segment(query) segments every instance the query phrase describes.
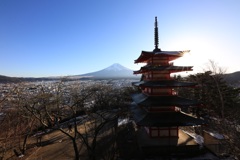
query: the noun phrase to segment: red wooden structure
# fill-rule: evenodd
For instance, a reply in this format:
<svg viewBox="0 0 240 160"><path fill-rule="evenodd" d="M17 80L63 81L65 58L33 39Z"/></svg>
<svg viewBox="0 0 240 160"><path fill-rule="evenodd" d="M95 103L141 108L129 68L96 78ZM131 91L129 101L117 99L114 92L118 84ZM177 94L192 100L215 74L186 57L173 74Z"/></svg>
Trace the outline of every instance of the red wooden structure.
<svg viewBox="0 0 240 160"><path fill-rule="evenodd" d="M187 51L163 51L158 48L158 33L157 18L155 18L155 49L150 52L142 51L141 55L135 60L135 63L146 63L146 65L142 67L138 71L134 71L134 74L142 74L141 82L134 82L133 85L138 87L141 89L141 93L137 93L132 95L133 103L132 107L133 117L137 126L145 129L149 136L153 138L166 137L175 137L175 138L179 136L179 126L189 126L200 125L204 124L204 121L188 115L181 111L181 108L184 107L197 106L201 104L198 101L184 98L178 96L175 89L179 87L193 87L197 85L196 83L175 81L171 76L171 72L172 73L187 71L192 71L192 66L174 66L172 61L177 59L183 56Z"/></svg>

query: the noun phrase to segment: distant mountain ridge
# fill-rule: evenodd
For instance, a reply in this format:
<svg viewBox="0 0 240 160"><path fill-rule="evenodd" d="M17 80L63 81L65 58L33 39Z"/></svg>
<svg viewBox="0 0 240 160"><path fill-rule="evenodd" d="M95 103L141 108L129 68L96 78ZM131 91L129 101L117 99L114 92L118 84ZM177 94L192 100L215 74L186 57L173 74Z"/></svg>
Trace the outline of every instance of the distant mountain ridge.
<svg viewBox="0 0 240 160"><path fill-rule="evenodd" d="M21 78L13 77L11 77L0 75L0 83L14 83L21 82Z"/></svg>
<svg viewBox="0 0 240 160"><path fill-rule="evenodd" d="M47 81L58 80L62 78L58 78L44 77L38 78L30 77L24 78L26 77L11 77L0 75L0 83L14 83L27 82L42 81Z"/></svg>
<svg viewBox="0 0 240 160"><path fill-rule="evenodd" d="M228 74L224 74L224 77L226 81L230 84L236 84L240 85L240 71L239 71L232 73Z"/></svg>
<svg viewBox="0 0 240 160"><path fill-rule="evenodd" d="M104 69L94 72L79 75L75 75L63 77L62 76L56 77L44 77L38 78L30 77L26 78L18 77L10 77L2 75L0 75L0 83L12 83L36 81L44 81L59 80L65 78L69 80L84 79L107 79L112 78L116 79L120 78L124 78L139 79L141 75L137 75L137 76L133 74L133 70L127 68L117 63L115 63L110 66ZM238 86L240 85L240 71L237 72L224 74L224 79L230 84L232 84Z"/></svg>
<svg viewBox="0 0 240 160"><path fill-rule="evenodd" d="M127 68L118 63L115 63L110 66L104 69L94 72L78 75L66 76L65 78L69 80L84 79L107 79L112 78L116 79L121 78L137 78L137 80L140 76L133 75L133 70ZM59 80L65 77L60 76L58 77L44 77L38 78L30 77L26 78L20 77L10 77L2 75L0 75L0 83L13 83L24 82L28 82L33 81L31 82L38 81L44 81Z"/></svg>

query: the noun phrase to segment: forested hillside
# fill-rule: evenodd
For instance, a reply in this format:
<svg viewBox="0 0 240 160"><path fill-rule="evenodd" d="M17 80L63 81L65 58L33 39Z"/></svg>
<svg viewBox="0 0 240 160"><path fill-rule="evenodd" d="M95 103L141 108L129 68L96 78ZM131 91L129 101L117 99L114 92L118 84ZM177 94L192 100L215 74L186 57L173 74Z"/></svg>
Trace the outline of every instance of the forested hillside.
<svg viewBox="0 0 240 160"><path fill-rule="evenodd" d="M183 81L187 81L199 83L197 87L189 89L184 88L180 88L178 92L180 96L192 99L196 99L201 102L203 107L196 108L196 115L202 118L208 122L207 129L209 129L219 133L225 136L227 142L226 146L231 154L238 155L240 152L240 135L239 131L240 117L239 118L240 112L240 88L229 84L226 80L223 74L210 71L206 71L206 72L193 75L189 75L189 76L185 78L177 77ZM231 76L236 78L239 72Z"/></svg>
<svg viewBox="0 0 240 160"><path fill-rule="evenodd" d="M230 84L236 85L240 86L240 71L232 73L228 74L225 74L224 77L226 81Z"/></svg>

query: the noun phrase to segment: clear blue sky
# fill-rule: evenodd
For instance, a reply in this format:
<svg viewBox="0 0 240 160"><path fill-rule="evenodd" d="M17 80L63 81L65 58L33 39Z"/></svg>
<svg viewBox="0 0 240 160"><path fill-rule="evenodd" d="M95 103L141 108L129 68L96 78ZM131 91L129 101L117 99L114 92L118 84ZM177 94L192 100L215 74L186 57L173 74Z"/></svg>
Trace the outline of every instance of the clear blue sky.
<svg viewBox="0 0 240 160"><path fill-rule="evenodd" d="M189 54L175 62L176 65L194 65L194 71L200 71L210 59L214 60L220 66L227 68L228 72L239 71L240 51L240 0L0 0L0 75L23 77L62 76L82 74L99 70L109 66L114 63L119 63L128 68L138 70L141 65L134 64L134 60L139 56L142 50L149 51L154 50L154 17L157 16L159 25L159 47L163 50L192 50Z"/></svg>

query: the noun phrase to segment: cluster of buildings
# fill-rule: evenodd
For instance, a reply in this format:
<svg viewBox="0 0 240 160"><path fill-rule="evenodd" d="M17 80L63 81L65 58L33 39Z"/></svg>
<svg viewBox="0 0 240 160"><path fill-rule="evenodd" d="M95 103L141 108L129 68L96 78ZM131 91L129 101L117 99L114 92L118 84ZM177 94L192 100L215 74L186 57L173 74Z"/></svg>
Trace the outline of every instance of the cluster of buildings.
<svg viewBox="0 0 240 160"><path fill-rule="evenodd" d="M100 85L108 85L116 88L129 87L134 80L130 79L105 79L101 80L78 80L72 81L74 80L68 81L64 81L64 82L60 80L35 82L14 83L0 83L0 111L1 115L4 110L11 108L7 102L8 102L17 98L19 94L28 96L31 95L36 94L43 90L44 90L45 93L55 94L58 92L58 88L59 88L61 84L61 90L65 96L65 97L69 97L69 93L72 88L82 88L99 84Z"/></svg>

